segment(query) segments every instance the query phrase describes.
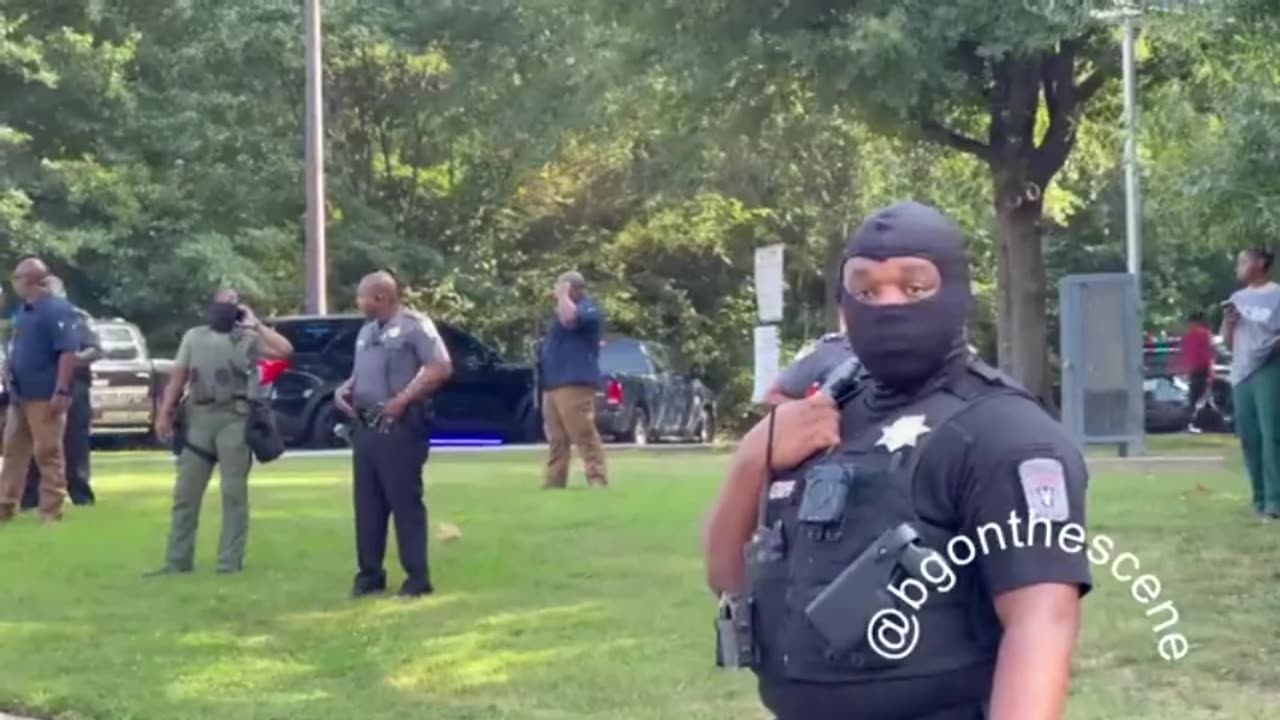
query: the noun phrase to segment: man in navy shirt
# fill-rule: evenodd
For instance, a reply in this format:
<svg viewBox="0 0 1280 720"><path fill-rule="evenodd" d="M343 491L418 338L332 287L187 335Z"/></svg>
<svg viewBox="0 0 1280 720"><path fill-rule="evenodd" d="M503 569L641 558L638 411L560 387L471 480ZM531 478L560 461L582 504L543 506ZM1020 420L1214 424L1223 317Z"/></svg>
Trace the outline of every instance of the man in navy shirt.
<svg viewBox="0 0 1280 720"><path fill-rule="evenodd" d="M65 469L68 496L74 505L94 505L95 497L90 482L90 443L92 420L91 387L92 379L91 364L103 356L103 349L90 313L72 304L76 317L76 331L78 339L77 364L72 383L73 393L68 412L63 442ZM26 487L20 505L23 511L39 507L39 487L41 474L37 463L33 461L29 467ZM59 277L51 275L46 281L48 292L58 298L67 299L65 285Z"/></svg>
<svg viewBox="0 0 1280 720"><path fill-rule="evenodd" d="M7 386L10 398L3 439L6 461L0 472L0 522L12 521L25 485L27 469L33 455L40 472L40 515L45 522L59 522L66 497L66 484L63 439L79 345L74 308L65 300L52 296L47 289L48 268L39 259L29 258L20 262L12 277L15 291L24 301L13 321L9 341Z"/></svg>
<svg viewBox="0 0 1280 720"><path fill-rule="evenodd" d="M607 486L606 470L603 447L595 422L595 396L599 378L598 358L603 325L603 315L596 302L587 296L585 279L578 272L567 272L558 279L555 290L556 308L545 335L539 345L538 366L542 394L542 409L546 436L550 447L544 488L557 489L566 487L571 458L571 444L576 445L582 458L589 484L598 487Z"/></svg>

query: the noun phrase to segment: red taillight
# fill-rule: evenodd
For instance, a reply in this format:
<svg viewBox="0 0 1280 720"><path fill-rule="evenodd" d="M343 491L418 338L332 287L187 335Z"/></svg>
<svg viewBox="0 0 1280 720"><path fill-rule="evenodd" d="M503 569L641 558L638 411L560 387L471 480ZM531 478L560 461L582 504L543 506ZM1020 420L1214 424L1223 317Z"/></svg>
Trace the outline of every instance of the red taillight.
<svg viewBox="0 0 1280 720"><path fill-rule="evenodd" d="M263 360L259 362L259 367L262 385L271 385L289 366L288 360Z"/></svg>
<svg viewBox="0 0 1280 720"><path fill-rule="evenodd" d="M623 391L622 384L616 380L609 380L606 389L606 402L610 405L621 405L623 402Z"/></svg>

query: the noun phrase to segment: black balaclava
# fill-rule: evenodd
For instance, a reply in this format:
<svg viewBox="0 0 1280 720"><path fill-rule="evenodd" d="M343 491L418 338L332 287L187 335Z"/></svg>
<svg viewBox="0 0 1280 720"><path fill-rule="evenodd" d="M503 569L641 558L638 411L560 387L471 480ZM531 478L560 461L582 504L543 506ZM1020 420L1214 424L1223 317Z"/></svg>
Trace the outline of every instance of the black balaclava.
<svg viewBox="0 0 1280 720"><path fill-rule="evenodd" d="M207 319L209 327L216 332L225 334L231 332L239 318L240 311L238 304L229 302L215 301L209 305Z"/></svg>
<svg viewBox="0 0 1280 720"><path fill-rule="evenodd" d="M936 376L955 359L966 354L964 327L972 303L968 260L963 234L957 226L934 208L912 202L905 202L880 210L866 221L849 242L842 260L841 308L851 346L872 377L880 384L897 393L912 393ZM856 256L878 261L905 256L924 258L932 262L939 271L941 282L938 292L928 299L897 305L870 305L855 299L843 287L843 264Z"/></svg>

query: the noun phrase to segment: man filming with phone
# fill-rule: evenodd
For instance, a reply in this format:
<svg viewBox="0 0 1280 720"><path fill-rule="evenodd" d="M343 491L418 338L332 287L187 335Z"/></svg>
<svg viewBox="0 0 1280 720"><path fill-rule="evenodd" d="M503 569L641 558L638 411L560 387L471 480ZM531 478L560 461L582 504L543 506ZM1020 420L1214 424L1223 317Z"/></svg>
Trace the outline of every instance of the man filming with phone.
<svg viewBox="0 0 1280 720"><path fill-rule="evenodd" d="M218 574L236 573L242 569L249 523L248 476L254 457L246 436L251 401L256 390L256 362L262 358L285 359L294 352L290 342L274 330L262 324L233 289L218 290L209 306L206 324L192 328L183 337L156 418L156 434L162 442L174 441L178 467L170 534L164 566L148 576L191 572L194 568L194 548L202 499L215 465L219 466L223 517L217 564ZM181 431L174 430L180 420Z"/></svg>

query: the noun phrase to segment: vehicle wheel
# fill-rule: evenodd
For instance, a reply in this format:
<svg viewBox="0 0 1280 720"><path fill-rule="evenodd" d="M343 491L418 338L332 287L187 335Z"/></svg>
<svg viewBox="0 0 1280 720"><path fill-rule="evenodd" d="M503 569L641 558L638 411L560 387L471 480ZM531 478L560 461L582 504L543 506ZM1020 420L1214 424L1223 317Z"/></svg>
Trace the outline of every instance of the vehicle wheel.
<svg viewBox="0 0 1280 720"><path fill-rule="evenodd" d="M309 445L316 448L329 449L343 447L349 443L334 431L336 426L345 419L331 400L322 404L317 410L311 425Z"/></svg>
<svg viewBox="0 0 1280 720"><path fill-rule="evenodd" d="M713 444L716 430L714 414L709 407L704 407L700 412L700 416L695 437L696 442L703 444Z"/></svg>
<svg viewBox="0 0 1280 720"><path fill-rule="evenodd" d="M651 439L648 425L649 421L646 411L641 408L637 408L634 414L632 426L627 435L626 440L637 446L644 446L648 445Z"/></svg>

